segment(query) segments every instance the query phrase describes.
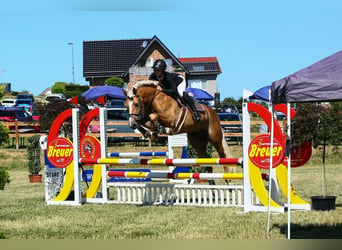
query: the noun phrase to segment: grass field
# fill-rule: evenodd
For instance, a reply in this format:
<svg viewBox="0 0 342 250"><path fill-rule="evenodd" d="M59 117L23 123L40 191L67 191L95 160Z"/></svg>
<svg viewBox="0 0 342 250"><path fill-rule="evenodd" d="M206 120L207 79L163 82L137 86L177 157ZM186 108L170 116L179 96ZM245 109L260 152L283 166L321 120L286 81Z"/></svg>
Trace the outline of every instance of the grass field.
<svg viewBox="0 0 342 250"><path fill-rule="evenodd" d="M45 202L44 183L34 184L28 182L28 172L26 168L26 150L0 149L0 155L1 165L9 166L11 181L0 194L0 238L13 239L286 239L288 213L272 213L270 219L270 233L266 233L267 223L267 213L260 213L254 212L244 213L241 208L216 208L165 206L102 205L86 204L77 207L67 206L47 206ZM329 154L327 161L328 194L337 196L336 203L336 210L330 211L291 211L291 239L342 239L342 166L340 156ZM310 203L310 195L321 195L321 170L319 155L315 153L309 163L302 167L292 169L292 183L297 193ZM151 150L148 148L134 148L127 146L109 148L113 151L136 151ZM230 145L236 157L241 157L242 148L238 145ZM166 150L166 146L150 149L153 150Z"/></svg>

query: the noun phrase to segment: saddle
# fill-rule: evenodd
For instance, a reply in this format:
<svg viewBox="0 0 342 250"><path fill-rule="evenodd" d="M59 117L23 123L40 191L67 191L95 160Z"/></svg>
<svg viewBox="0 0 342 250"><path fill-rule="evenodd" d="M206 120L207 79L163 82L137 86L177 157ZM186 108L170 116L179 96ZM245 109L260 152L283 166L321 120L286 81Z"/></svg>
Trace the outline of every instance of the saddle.
<svg viewBox="0 0 342 250"><path fill-rule="evenodd" d="M200 112L204 113L205 111L204 106L199 103L191 96L190 97L192 100L198 112ZM181 107L186 107L190 110L192 111L191 107L183 100L183 98L178 97L176 100L179 106L179 107L183 108Z"/></svg>

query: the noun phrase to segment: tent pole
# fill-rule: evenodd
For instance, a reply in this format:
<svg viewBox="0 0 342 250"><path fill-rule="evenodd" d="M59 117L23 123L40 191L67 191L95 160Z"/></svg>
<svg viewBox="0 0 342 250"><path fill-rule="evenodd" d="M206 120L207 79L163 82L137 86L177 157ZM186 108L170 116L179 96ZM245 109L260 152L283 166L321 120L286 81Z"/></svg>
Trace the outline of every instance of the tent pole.
<svg viewBox="0 0 342 250"><path fill-rule="evenodd" d="M272 174L273 158L273 154L274 128L274 107L272 103L268 104L271 106L271 130L270 149L270 153L269 172L269 178L268 197L268 207L267 226L267 231L268 235L270 231L270 215L271 211L270 207L271 201L272 180L273 179Z"/></svg>
<svg viewBox="0 0 342 250"><path fill-rule="evenodd" d="M288 203L288 223L287 238L290 239L291 231L290 233L291 227L291 206L290 208L291 200L290 196L291 192L291 153L289 152L287 164L288 176L288 182L287 186L288 190L287 189ZM290 103L287 103L287 130L286 135L287 133L287 138L291 138L291 130L290 109Z"/></svg>

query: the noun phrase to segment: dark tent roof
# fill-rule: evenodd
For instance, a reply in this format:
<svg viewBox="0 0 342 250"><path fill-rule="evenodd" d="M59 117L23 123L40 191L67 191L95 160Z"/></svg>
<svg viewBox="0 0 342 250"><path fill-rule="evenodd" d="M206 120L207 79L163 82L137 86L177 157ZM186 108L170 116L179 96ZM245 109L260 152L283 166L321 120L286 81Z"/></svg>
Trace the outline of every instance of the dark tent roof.
<svg viewBox="0 0 342 250"><path fill-rule="evenodd" d="M247 98L251 99L256 99L266 101L268 102L269 100L269 92L271 88L270 84L269 86L265 86L261 88L254 92L255 93Z"/></svg>
<svg viewBox="0 0 342 250"><path fill-rule="evenodd" d="M274 104L283 103L300 102L327 101L342 100L342 50L317 62L308 67L277 81L272 83L271 99Z"/></svg>
<svg viewBox="0 0 342 250"><path fill-rule="evenodd" d="M94 100L98 98L103 96L115 98L120 99L126 99L126 97L124 93L123 92L122 88L115 86L99 86L92 88L84 92L81 96L89 100Z"/></svg>

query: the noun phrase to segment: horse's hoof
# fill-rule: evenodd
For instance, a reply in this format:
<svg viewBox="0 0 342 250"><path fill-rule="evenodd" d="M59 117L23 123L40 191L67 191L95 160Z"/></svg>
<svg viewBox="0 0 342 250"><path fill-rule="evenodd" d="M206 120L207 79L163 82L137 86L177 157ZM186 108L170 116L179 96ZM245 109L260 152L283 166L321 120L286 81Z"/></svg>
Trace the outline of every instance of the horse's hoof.
<svg viewBox="0 0 342 250"><path fill-rule="evenodd" d="M158 128L159 133L166 134L166 130L165 127L164 127L161 125L159 125Z"/></svg>
<svg viewBox="0 0 342 250"><path fill-rule="evenodd" d="M211 185L216 185L215 181L213 180L208 180L208 184Z"/></svg>
<svg viewBox="0 0 342 250"><path fill-rule="evenodd" d="M156 141L158 137L158 133L157 132L154 132L150 133L150 138L152 141Z"/></svg>

